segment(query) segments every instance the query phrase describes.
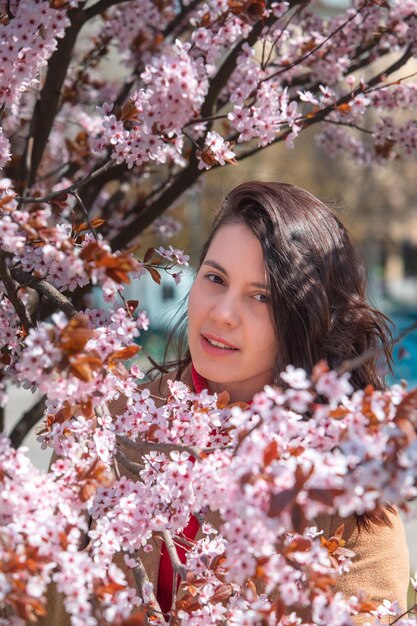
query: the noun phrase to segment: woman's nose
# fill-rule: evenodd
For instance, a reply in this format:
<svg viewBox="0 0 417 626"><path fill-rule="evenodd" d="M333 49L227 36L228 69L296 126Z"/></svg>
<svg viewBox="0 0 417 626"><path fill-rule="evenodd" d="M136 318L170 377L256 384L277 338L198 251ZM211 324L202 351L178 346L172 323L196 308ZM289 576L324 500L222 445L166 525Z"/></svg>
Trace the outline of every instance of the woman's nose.
<svg viewBox="0 0 417 626"><path fill-rule="evenodd" d="M239 322L239 304L236 297L231 294L228 294L217 300L211 311L211 318L218 323L232 326L236 326Z"/></svg>

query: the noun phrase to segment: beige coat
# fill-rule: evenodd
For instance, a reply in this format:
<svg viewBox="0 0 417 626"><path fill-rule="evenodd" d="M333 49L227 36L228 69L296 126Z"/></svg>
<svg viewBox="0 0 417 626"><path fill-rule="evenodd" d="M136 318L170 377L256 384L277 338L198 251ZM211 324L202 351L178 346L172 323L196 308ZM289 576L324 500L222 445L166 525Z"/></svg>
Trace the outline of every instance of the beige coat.
<svg viewBox="0 0 417 626"><path fill-rule="evenodd" d="M346 542L345 548L353 550L356 554L350 571L342 576L336 588L347 597L354 595L361 589L366 591L371 599L380 602L384 599L397 600L402 608L407 607L407 591L410 573L409 558L404 529L399 516L395 513L388 513L392 526L373 525L372 531L359 530L354 515L343 519L337 516L322 516L316 522L319 528L323 530L324 537L331 537L343 522L345 526L344 538ZM69 618L63 608L62 599L52 585L48 591L47 617L39 621L40 626L70 626ZM141 552L141 558L149 578L156 590L158 577L160 553L160 540L152 539L153 552ZM163 398L169 394L164 380L160 385L154 382L150 386L152 393ZM125 565L122 558L116 558L117 563L125 573L130 586L135 587L133 574ZM220 518L217 512L210 512L205 519L215 527L219 527ZM355 617L356 626L360 626L371 617ZM191 377L187 376L184 381L191 385ZM126 477L135 478L129 472L125 471ZM119 407L115 406L112 411L117 414ZM201 529L197 535L197 539L202 538Z"/></svg>

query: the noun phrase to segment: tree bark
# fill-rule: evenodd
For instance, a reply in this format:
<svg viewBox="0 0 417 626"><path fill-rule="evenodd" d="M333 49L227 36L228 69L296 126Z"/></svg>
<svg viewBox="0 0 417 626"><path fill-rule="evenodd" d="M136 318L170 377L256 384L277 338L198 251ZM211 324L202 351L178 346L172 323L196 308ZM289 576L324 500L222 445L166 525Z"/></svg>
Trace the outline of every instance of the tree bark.
<svg viewBox="0 0 417 626"><path fill-rule="evenodd" d="M49 60L45 83L35 106L29 136L18 173L18 177L29 186L33 184L57 113L59 109L61 91L71 59L76 40L79 32L86 20L84 11L80 9L73 9L67 13L71 23L67 29L64 37L58 43L58 47Z"/></svg>
<svg viewBox="0 0 417 626"><path fill-rule="evenodd" d="M24 439L32 428L39 422L42 417L45 410L45 396L43 396L27 411L23 415L10 433L10 439L13 447L16 449L22 444Z"/></svg>

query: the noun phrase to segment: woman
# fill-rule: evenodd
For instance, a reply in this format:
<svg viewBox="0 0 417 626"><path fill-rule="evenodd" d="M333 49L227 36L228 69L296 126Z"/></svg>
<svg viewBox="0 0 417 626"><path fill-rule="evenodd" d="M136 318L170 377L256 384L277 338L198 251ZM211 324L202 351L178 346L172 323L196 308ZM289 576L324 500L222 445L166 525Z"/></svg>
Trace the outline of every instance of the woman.
<svg viewBox="0 0 417 626"><path fill-rule="evenodd" d="M264 385L277 383L280 374L289 363L310 372L318 360L325 359L332 370L364 353L373 353L352 371L351 382L357 390L371 384L378 389L384 388L377 367L377 353L382 352L389 367L391 361L390 336L385 316L368 305L365 298L366 276L363 264L347 231L326 205L304 190L289 184L250 182L233 189L224 200L202 252L198 271L189 295L188 314L188 347L168 369L176 368L176 376L186 381L198 391L207 388L212 392L228 391L231 402L240 401L248 402ZM380 516L369 514L356 518L325 517L317 521L326 536L331 536L341 523L345 523L346 546L357 552L350 573L341 577L340 590L348 597L365 588L371 598L396 600L405 608L409 574L409 560L402 523L394 509L388 507ZM158 577L158 596L161 603L170 596L172 576L167 557L163 548ZM196 526L191 523L185 534L192 538ZM359 625L366 618L357 618Z"/></svg>
<svg viewBox="0 0 417 626"><path fill-rule="evenodd" d="M228 391L231 401L247 402L267 384L275 384L288 363L310 372L319 360L326 359L331 369L368 351L373 354L352 372L351 382L356 389L370 384L379 389L384 388L372 349L379 349L390 363L389 334L384 316L369 306L365 299L365 270L346 230L326 206L306 191L287 184L251 182L236 187L225 199L202 252L200 265L189 296L188 315L188 340L174 363L165 364L160 376L151 384L151 393L168 396L166 380L175 376L186 382L197 391L207 388L212 392ZM316 522L328 538L344 522L347 547L357 552L351 571L340 579L340 590L349 597L364 588L371 598L397 600L405 609L409 572L408 557L403 528L395 510L387 508L383 514L341 519L336 516L326 516ZM173 572L165 549L153 540L153 552L142 552L142 560L164 611L168 611L171 603ZM184 533L191 539L202 535L193 517ZM54 613L52 598L46 623L65 623L61 613ZM208 522L219 525L218 515L211 513ZM114 414L122 410L123 402L113 408ZM128 572L129 583L134 584L132 577ZM359 617L357 625L367 620ZM120 566L126 569L121 558Z"/></svg>

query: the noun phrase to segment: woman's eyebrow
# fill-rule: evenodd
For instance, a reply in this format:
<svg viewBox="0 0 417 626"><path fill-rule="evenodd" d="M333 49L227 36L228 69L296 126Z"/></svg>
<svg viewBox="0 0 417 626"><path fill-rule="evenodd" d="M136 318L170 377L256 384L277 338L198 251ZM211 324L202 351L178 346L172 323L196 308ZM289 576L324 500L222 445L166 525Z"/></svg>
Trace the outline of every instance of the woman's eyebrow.
<svg viewBox="0 0 417 626"><path fill-rule="evenodd" d="M210 259L206 259L203 263L203 265L208 265L216 269L221 272L225 275L228 276L227 272L220 264L215 261ZM264 283L254 282L249 284L252 285L250 286L261 289L268 291L268 286Z"/></svg>
<svg viewBox="0 0 417 626"><path fill-rule="evenodd" d="M203 264L204 265L209 265L218 270L226 275L227 275L227 273L225 269L219 264L215 261L214 260L206 259Z"/></svg>

